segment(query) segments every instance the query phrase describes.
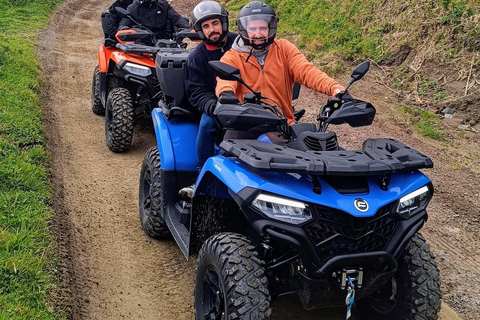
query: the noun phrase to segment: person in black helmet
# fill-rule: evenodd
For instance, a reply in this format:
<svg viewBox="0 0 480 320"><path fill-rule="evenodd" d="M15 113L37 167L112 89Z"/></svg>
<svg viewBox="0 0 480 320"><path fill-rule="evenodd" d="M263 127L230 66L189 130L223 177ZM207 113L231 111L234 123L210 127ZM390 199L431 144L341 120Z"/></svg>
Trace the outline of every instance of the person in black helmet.
<svg viewBox="0 0 480 320"><path fill-rule="evenodd" d="M292 43L284 39L275 39L277 28L278 19L273 9L265 3L260 1L253 1L243 7L239 13L237 23L239 34L234 43L231 50L222 57L221 61L239 69L242 78L254 91L260 91L262 95L279 103L289 125L294 125L295 119L292 104L293 86L296 82L316 91L332 96L343 94L344 87L314 66ZM245 93L251 93L246 87L233 81L227 81L219 79L216 88L216 93L221 103L237 103L242 100Z"/></svg>
<svg viewBox="0 0 480 320"><path fill-rule="evenodd" d="M173 34L172 28L175 27L179 29L189 28L190 26L188 21L177 13L166 0L135 0L127 9L133 19L154 33L156 39L168 39L172 38ZM130 19L125 17L120 21L119 30L123 29L127 29L133 26L134 22Z"/></svg>
<svg viewBox="0 0 480 320"><path fill-rule="evenodd" d="M215 94L216 81L216 77L208 62L214 60L220 60L226 51L230 49L234 40L237 35L229 33L228 26L228 12L224 7L215 1L203 1L198 4L192 12L191 20L193 27L202 40L202 41L188 57L185 75L185 86L187 95L190 103L199 110L202 114L197 137L197 165L199 170L201 169L208 158L214 155L214 144L219 130L214 120L211 116L217 101ZM191 197L193 194L194 185L180 190L181 194Z"/></svg>
<svg viewBox="0 0 480 320"><path fill-rule="evenodd" d="M120 22L122 19L116 11L115 8L118 7L125 9L127 9L128 6L132 4L133 0L115 0L110 7L108 11L109 16L108 19L108 30L105 31L107 31L106 36L107 37L111 39L115 39L115 35L119 27Z"/></svg>

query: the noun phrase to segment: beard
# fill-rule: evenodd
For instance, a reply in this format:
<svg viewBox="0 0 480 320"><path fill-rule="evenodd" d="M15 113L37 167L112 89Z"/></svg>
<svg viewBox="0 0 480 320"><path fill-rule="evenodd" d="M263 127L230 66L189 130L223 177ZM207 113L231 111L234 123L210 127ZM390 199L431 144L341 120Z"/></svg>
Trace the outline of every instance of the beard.
<svg viewBox="0 0 480 320"><path fill-rule="evenodd" d="M217 32L213 32L213 33L209 35L208 40L209 43L213 45L218 45L222 40L222 34Z"/></svg>

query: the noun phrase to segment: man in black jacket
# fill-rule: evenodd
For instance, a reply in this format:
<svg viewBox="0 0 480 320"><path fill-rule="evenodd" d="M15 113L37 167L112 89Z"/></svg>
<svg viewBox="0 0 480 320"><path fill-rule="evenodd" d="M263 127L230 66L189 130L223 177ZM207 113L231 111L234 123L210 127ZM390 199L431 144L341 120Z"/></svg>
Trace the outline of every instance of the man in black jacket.
<svg viewBox="0 0 480 320"><path fill-rule="evenodd" d="M132 18L143 26L147 28L155 34L156 39L168 39L172 37L173 33L172 26L181 29L190 27L188 21L177 13L170 5L169 3L163 0L136 0L126 9L130 13ZM134 23L130 18L123 18L120 23L119 30L132 27Z"/></svg>
<svg viewBox="0 0 480 320"><path fill-rule="evenodd" d="M117 0L110 6L108 14L108 28L106 36L107 37L111 39L115 39L115 35L119 27L120 22L122 19L116 11L115 9L116 7L120 7L126 10L128 6L132 4L133 0Z"/></svg>
<svg viewBox="0 0 480 320"><path fill-rule="evenodd" d="M197 160L197 164L199 171L201 169L208 158L214 155L214 145L217 134L218 128L212 116L214 110L217 103L217 99L215 95L216 81L216 76L213 70L208 63L209 61L220 60L224 53L230 49L236 36L237 35L229 33L228 26L228 13L226 9L218 3L214 1L203 1L196 6L193 11L191 21L196 32L201 37L202 41L188 57L185 75L185 85L186 91L190 104L195 107L202 113L196 145ZM180 190L181 195L192 197L195 185Z"/></svg>

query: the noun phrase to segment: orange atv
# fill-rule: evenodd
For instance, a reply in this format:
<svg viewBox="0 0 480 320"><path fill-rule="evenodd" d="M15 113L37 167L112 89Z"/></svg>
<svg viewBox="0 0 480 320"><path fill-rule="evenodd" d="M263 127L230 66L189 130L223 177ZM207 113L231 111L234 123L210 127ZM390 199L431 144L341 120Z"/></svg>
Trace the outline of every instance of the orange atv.
<svg viewBox="0 0 480 320"><path fill-rule="evenodd" d="M125 152L130 146L132 141L134 125L142 119L151 115L151 111L155 108L162 97L162 93L156 76L155 65L155 56L161 48L174 48L178 50L185 51L186 44L182 43L184 37L194 37L194 33L189 36L189 32L178 33L173 40L168 39L156 40L152 32L134 21L137 26L124 30L117 31L116 40L106 37L100 46L98 53L98 66L95 67L92 84L92 97L91 101L92 111L98 115L105 115L105 128L106 142L109 149L114 152ZM128 12L121 8L115 8L119 14L130 18ZM102 14L102 25L106 34L105 25L106 15Z"/></svg>

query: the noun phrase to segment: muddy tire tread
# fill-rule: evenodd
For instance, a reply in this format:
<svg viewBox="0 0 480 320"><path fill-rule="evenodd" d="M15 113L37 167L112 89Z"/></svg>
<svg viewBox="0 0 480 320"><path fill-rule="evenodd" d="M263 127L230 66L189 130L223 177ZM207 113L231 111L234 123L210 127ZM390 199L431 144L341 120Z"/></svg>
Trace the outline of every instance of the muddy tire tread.
<svg viewBox="0 0 480 320"><path fill-rule="evenodd" d="M100 83L99 82L99 66L97 65L94 70L93 78L92 83L92 89L91 106L93 113L97 115L104 116L105 114L105 109L102 103L100 98L99 87Z"/></svg>
<svg viewBox="0 0 480 320"><path fill-rule="evenodd" d="M220 270L224 278L226 298L226 307L228 311L228 319L269 319L271 314L270 301L271 297L268 288L268 283L262 263L255 249L247 238L241 235L233 233L222 233L210 237L203 245L198 258L197 271L200 262L205 254L215 256L218 260Z"/></svg>
<svg viewBox="0 0 480 320"><path fill-rule="evenodd" d="M108 129L108 124L106 119L106 142L108 147L111 151L119 153L124 152L130 147L133 138L134 120L134 110L132 97L128 89L119 87L111 90L108 96L107 103L107 108L111 108L112 116L111 123L112 121L112 128L111 133Z"/></svg>
<svg viewBox="0 0 480 320"><path fill-rule="evenodd" d="M437 266L433 255L424 237L420 233L416 233L407 244L399 261L399 270L404 278L411 280L405 286L403 295L400 298L399 304L390 314L380 314L376 312L363 300L359 301L357 307L363 319L377 319L404 320L436 320L440 311L442 295L440 287L440 281L439 270Z"/></svg>
<svg viewBox="0 0 480 320"><path fill-rule="evenodd" d="M162 209L164 209L162 192L163 186L160 173L161 166L158 148L156 146L149 149L145 155L142 166L140 183L143 183L142 179L143 179L144 170L149 169L151 173L151 184L150 188L151 206L145 222L140 218L142 230L150 237L156 239L161 239L170 238L171 234L165 221L162 217ZM139 205L142 209L142 197L140 194L139 199Z"/></svg>

